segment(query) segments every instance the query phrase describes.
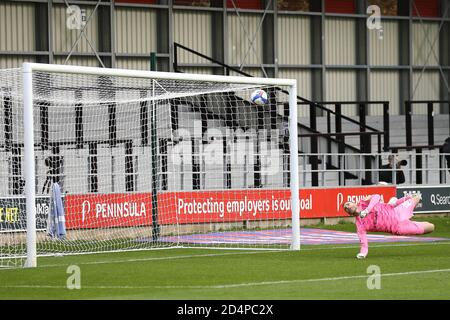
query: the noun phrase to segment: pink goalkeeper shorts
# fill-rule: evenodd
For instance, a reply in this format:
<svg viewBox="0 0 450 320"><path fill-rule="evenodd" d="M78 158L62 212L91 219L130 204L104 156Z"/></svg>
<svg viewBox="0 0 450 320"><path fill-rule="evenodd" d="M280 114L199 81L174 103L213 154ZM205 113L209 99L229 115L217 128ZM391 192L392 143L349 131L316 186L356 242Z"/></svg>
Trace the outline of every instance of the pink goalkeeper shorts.
<svg viewBox="0 0 450 320"><path fill-rule="evenodd" d="M405 221L400 221L396 229L396 230L395 234L400 235L405 235L403 236L410 235L420 235L425 233L424 227L421 224L417 222L408 220L403 220Z"/></svg>

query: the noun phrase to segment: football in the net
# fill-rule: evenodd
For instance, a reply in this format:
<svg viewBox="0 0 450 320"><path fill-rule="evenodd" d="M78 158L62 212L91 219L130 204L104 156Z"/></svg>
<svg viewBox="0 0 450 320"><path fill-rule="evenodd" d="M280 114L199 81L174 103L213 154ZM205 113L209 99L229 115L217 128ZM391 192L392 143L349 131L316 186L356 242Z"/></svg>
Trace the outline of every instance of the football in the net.
<svg viewBox="0 0 450 320"><path fill-rule="evenodd" d="M264 105L268 103L268 97L267 93L263 90L259 89L260 90L255 90L251 95L251 101L254 103L258 105Z"/></svg>

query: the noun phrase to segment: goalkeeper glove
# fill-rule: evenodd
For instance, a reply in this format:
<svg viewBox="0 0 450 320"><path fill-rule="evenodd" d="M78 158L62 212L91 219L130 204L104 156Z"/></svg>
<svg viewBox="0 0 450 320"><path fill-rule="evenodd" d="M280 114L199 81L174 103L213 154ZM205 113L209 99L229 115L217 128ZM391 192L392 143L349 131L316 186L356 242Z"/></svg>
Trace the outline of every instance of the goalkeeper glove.
<svg viewBox="0 0 450 320"><path fill-rule="evenodd" d="M363 218L367 216L369 212L366 210L362 210L359 215L362 219Z"/></svg>
<svg viewBox="0 0 450 320"><path fill-rule="evenodd" d="M392 206L396 206L395 205L398 199L395 197L393 197L389 200L388 204Z"/></svg>

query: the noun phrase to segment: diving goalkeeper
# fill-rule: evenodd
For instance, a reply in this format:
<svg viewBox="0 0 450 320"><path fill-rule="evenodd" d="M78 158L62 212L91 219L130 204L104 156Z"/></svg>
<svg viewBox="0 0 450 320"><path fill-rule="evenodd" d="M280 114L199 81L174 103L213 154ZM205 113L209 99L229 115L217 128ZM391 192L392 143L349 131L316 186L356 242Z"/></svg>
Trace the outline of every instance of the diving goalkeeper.
<svg viewBox="0 0 450 320"><path fill-rule="evenodd" d="M380 196L376 194L363 199L359 203L349 202L344 203L344 210L349 214L356 217L356 222L357 232L361 243L360 252L357 256L358 259L364 259L368 253L368 242L366 232L385 232L397 235L419 235L429 233L434 231L434 225L427 222L419 222L411 221L414 209L421 200L418 195L409 196L398 199L394 197L387 203L383 203Z"/></svg>

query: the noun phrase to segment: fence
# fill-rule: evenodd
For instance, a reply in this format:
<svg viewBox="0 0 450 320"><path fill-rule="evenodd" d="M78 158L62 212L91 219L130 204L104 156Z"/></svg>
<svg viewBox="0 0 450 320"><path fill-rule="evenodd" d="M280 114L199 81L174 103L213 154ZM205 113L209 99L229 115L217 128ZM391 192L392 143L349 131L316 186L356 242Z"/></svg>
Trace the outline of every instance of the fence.
<svg viewBox="0 0 450 320"><path fill-rule="evenodd" d="M413 146L413 123L412 119L413 113L413 106L416 105L426 104L427 108L426 109L427 120L428 142L429 147L435 145L435 129L434 122L435 118L434 105L437 104L443 105L447 104L450 109L450 101L440 100L416 101L407 100L405 103L405 126L406 142L406 146L411 147ZM449 120L449 137L450 135L450 118Z"/></svg>
<svg viewBox="0 0 450 320"><path fill-rule="evenodd" d="M406 185L423 185L421 184L445 185L450 179L450 159L447 162L446 157L450 158L450 155L441 153L436 149L432 150L408 151L401 151L393 153L349 154L343 153L301 154L299 159L300 183L301 186L312 186L313 176L318 175L318 186L341 186L345 185L354 186L367 184L365 180L369 172L372 179L372 184L387 183ZM406 161L406 164L397 169L387 167L389 156L397 156L399 161ZM309 157L317 157L318 161L320 165L318 169L312 169L309 163ZM338 162L343 165L338 168L332 168L327 165L327 159L334 158L334 162ZM370 168L366 166L367 159L370 159L371 164ZM398 181L400 175L405 181ZM402 174L396 174L400 170Z"/></svg>

